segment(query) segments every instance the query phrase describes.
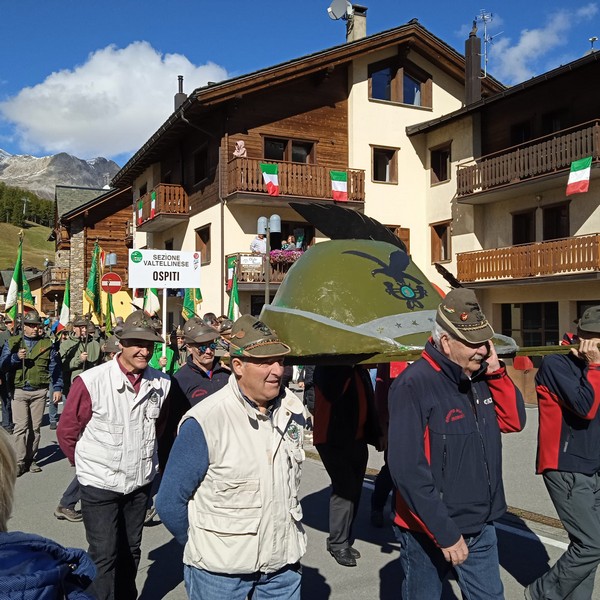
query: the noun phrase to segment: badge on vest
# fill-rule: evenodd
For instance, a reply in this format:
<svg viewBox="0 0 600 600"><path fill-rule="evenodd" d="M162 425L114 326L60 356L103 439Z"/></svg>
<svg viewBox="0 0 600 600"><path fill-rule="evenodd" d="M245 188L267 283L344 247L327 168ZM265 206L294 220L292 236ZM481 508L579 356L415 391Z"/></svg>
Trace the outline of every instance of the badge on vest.
<svg viewBox="0 0 600 600"><path fill-rule="evenodd" d="M157 419L160 411L159 406L159 394L155 391L150 395L146 411L146 417L149 419Z"/></svg>
<svg viewBox="0 0 600 600"><path fill-rule="evenodd" d="M287 427L286 433L289 439L296 444L298 444L300 437L300 429L296 423L293 420Z"/></svg>

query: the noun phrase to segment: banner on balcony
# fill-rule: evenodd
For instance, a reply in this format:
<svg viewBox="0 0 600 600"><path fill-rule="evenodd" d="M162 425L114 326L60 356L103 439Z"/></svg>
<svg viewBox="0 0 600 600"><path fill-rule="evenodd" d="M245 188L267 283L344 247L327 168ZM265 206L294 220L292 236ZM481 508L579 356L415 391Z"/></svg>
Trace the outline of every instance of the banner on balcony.
<svg viewBox="0 0 600 600"><path fill-rule="evenodd" d="M140 225L142 222L142 210L143 204L141 200L138 200L137 209L137 225Z"/></svg>
<svg viewBox="0 0 600 600"><path fill-rule="evenodd" d="M154 219L156 212L156 191L153 190L151 193L151 202L150 215L150 219Z"/></svg>
<svg viewBox="0 0 600 600"><path fill-rule="evenodd" d="M274 196L279 196L278 164L259 163L264 182L267 188L268 194Z"/></svg>
<svg viewBox="0 0 600 600"><path fill-rule="evenodd" d="M228 292L232 289L237 257L235 256L231 256L227 258L227 282L226 291Z"/></svg>
<svg viewBox="0 0 600 600"><path fill-rule="evenodd" d="M331 170L330 173L332 190L332 194L333 200L338 201L348 201L347 188L347 171L335 171Z"/></svg>
<svg viewBox="0 0 600 600"><path fill-rule="evenodd" d="M588 191L589 187L592 157L591 156L572 162L566 191L566 195L569 196L578 193L584 193Z"/></svg>

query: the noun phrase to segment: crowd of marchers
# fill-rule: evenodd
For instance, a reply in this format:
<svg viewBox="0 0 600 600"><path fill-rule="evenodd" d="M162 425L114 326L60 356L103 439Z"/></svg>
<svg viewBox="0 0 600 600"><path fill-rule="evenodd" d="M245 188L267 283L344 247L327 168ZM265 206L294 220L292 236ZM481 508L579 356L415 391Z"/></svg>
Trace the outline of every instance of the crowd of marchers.
<svg viewBox="0 0 600 600"><path fill-rule="evenodd" d="M139 310L130 315L107 340L86 317L75 318L70 329L50 333L36 311L27 312L17 325L7 315L0 326L0 361L3 428L0 432L0 598L134 599L143 528L156 515L183 547L185 589L192 600L301 599L302 557L307 548L299 491L306 438L311 438L331 480L327 550L340 567L357 567L361 558L352 536L371 444L385 454L371 499L371 523L378 528L389 523L384 508L390 493L394 494L391 524L400 546L401 586L396 595L408 600L440 599L445 579L454 577L465 599L503 599L495 524L507 510L503 486L501 434L521 431L526 423L523 397L495 351L493 330L472 291L460 287L449 292L439 304L430 337L419 359L410 364L305 366L303 401L287 387L289 343L258 319L247 314L232 322L210 314L193 318L172 333L170 345L161 335L162 324ZM570 537L568 549L546 573L525 587L526 599L592 598L595 574L600 560L600 513L597 503L600 480L600 306L588 308L577 322L577 336L566 353L545 356L536 377L539 411L537 470ZM7 532L17 478L43 471L36 462L42 419L48 401L50 421L66 459L75 467L75 477L59 500L55 518L84 524L88 550L70 549L34 533Z"/></svg>

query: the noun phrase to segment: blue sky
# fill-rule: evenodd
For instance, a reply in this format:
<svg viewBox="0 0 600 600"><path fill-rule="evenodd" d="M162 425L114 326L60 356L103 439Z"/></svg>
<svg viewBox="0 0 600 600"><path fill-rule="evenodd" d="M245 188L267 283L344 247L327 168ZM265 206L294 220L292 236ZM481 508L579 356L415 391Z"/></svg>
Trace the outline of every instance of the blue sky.
<svg viewBox="0 0 600 600"><path fill-rule="evenodd" d="M10 153L40 156L63 151L87 159L102 155L123 164L171 114L179 73L185 76L185 92L207 83L246 73L345 42L345 23L329 19L326 10L330 0L279 1L203 0L100 0L0 0L0 38L3 44L0 62L0 148ZM367 34L398 26L414 18L461 53L473 20L481 14L482 8L493 15L487 33L493 37L489 55L488 71L509 86L582 56L591 48L589 38L600 35L600 1L547 0L543 3L502 0L447 2L410 3L399 0L360 0L367 8Z"/></svg>

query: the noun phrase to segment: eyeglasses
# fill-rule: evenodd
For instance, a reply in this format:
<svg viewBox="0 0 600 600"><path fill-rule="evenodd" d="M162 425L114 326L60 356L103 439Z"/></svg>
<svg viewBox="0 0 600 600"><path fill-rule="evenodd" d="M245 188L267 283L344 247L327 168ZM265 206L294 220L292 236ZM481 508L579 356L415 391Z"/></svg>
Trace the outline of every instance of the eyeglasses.
<svg viewBox="0 0 600 600"><path fill-rule="evenodd" d="M207 349L210 349L214 351L217 347L217 343L213 342L209 343L211 344L202 344L197 346L197 347L201 353L205 353Z"/></svg>

